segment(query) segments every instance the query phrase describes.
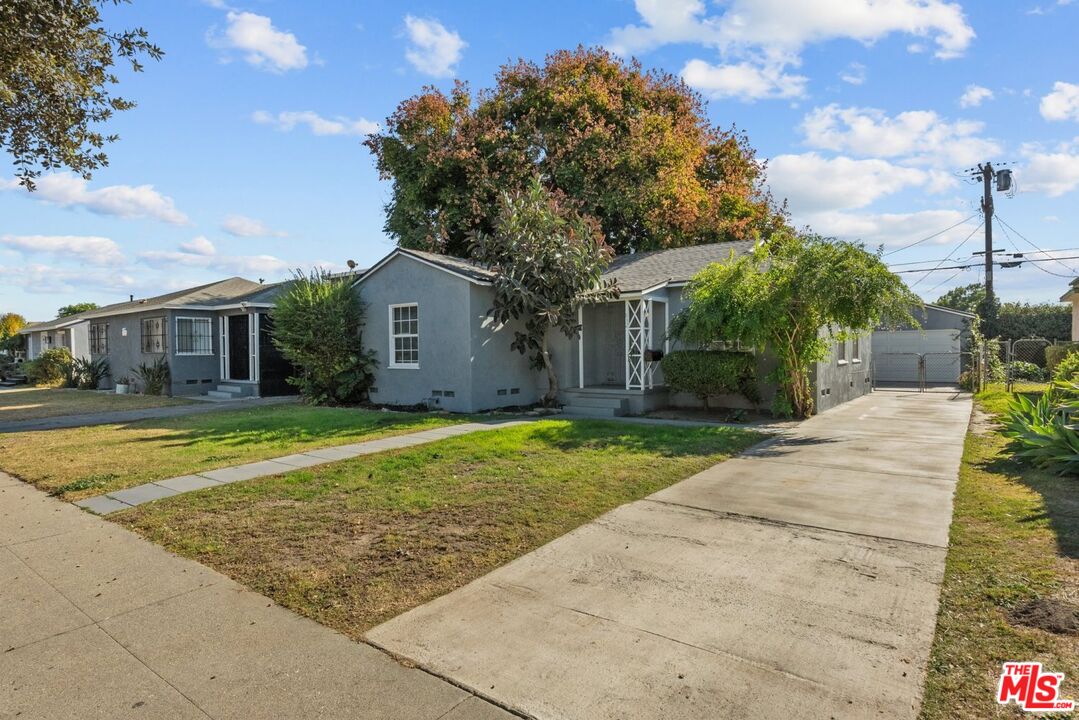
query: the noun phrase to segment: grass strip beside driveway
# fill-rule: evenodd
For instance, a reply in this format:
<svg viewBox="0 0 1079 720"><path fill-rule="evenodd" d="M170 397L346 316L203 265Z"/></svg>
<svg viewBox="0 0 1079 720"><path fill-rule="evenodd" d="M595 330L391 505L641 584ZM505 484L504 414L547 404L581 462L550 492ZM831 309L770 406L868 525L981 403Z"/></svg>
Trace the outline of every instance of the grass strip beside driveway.
<svg viewBox="0 0 1079 720"><path fill-rule="evenodd" d="M72 389L24 389L0 390L0 423L14 422L65 416L100 413L192 404L192 400L160 396L134 395L117 395L113 393Z"/></svg>
<svg viewBox="0 0 1079 720"><path fill-rule="evenodd" d="M469 421L469 417L285 404L112 425L0 435L0 469L71 501L153 481L315 449L419 431Z"/></svg>
<svg viewBox="0 0 1079 720"><path fill-rule="evenodd" d="M996 684L1004 661L1041 661L1046 671L1066 673L1062 696L1079 700L1079 637L1075 632L1059 634L1042 629L1042 623L1017 620L1016 615L1041 615L1042 603L1079 604L1079 496L1075 478L1062 477L1013 461L1006 449L1008 442L989 419L1006 409L1009 396L999 387L977 396L978 407L987 412L980 420L978 411L967 436L954 505L954 513L935 639L929 664L921 719L926 720L970 720L1024 715L1013 706L1005 709L995 703Z"/></svg>
<svg viewBox="0 0 1079 720"><path fill-rule="evenodd" d="M355 638L374 625L454 589L620 505L646 496L708 467L762 439L762 435L742 429L662 427L598 421L545 420L520 426L471 434L416 447L167 498L109 517L176 552L211 566L285 606Z"/></svg>

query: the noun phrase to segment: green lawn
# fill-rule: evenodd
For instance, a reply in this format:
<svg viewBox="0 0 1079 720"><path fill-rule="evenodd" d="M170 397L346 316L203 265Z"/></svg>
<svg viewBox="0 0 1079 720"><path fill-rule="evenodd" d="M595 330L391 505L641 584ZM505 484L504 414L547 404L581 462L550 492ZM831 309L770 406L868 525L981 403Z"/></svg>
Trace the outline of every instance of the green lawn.
<svg viewBox="0 0 1079 720"><path fill-rule="evenodd" d="M113 425L0 435L0 469L35 485L72 500L161 479L285 455L321 447L351 443L458 423L470 419L465 417L286 404Z"/></svg>
<svg viewBox="0 0 1079 720"><path fill-rule="evenodd" d="M1040 660L1049 671L1065 673L1065 696L1079 700L1079 639L1074 634L1059 635L1010 621L1012 611L1038 599L1077 602L1079 587L1079 479L1059 477L1012 461L1006 449L1007 442L989 422L975 422L967 437L959 479L937 629L929 667L921 717L925 720L979 719L1022 715L1012 707L1005 710L995 703L994 690L1004 660ZM1010 395L994 386L977 397L978 405L989 414L1003 413Z"/></svg>
<svg viewBox="0 0 1079 720"><path fill-rule="evenodd" d="M189 404L195 401L176 398L140 395L117 395L113 393L71 389L48 389L44 388L24 389L0 390L0 423L47 418L69 415L97 413Z"/></svg>
<svg viewBox="0 0 1079 720"><path fill-rule="evenodd" d="M488 431L261 479L175 496L110 516L114 520L180 554L205 563L302 614L356 638L372 626L460 586L618 506L643 497L706 468L764 438L761 434L734 428L671 428L598 421L547 420L510 428Z"/></svg>

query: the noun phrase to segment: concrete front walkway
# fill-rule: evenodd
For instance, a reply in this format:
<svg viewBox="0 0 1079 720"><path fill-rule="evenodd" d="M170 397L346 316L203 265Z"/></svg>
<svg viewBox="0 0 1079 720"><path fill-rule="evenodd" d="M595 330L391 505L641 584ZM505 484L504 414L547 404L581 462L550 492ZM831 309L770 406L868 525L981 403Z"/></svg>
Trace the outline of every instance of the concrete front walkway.
<svg viewBox="0 0 1079 720"><path fill-rule="evenodd" d="M627 504L462 588L370 630L368 640L458 684L536 718L686 719L717 718L916 718L932 636L948 538L953 493L971 407L969 396L878 392L813 418L789 433L638 502Z"/></svg>
<svg viewBox="0 0 1079 720"><path fill-rule="evenodd" d="M242 410L247 408L298 402L295 396L240 399L226 402L195 404L69 415L18 421L0 422L0 433L9 433L61 429L110 424L120 424L144 420L177 417L213 412Z"/></svg>
<svg viewBox="0 0 1079 720"><path fill-rule="evenodd" d="M73 504L97 514L104 515L155 500L209 487L274 475L369 454L419 445L451 437L519 425L531 420L501 420L479 423L465 423L356 443L328 447L275 458L152 482L80 500Z"/></svg>
<svg viewBox="0 0 1079 720"><path fill-rule="evenodd" d="M429 720L506 720L512 715L422 670L406 668L372 646L359 643L273 604L270 600L197 563L181 559L119 527L55 499L0 473L0 718L26 720L167 720L206 719L351 718Z"/></svg>

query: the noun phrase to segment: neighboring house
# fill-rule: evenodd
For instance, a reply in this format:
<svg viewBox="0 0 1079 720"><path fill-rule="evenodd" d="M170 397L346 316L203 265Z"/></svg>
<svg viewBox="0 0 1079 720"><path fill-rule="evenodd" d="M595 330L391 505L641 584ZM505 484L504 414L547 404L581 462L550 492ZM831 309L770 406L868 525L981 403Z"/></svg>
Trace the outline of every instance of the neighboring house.
<svg viewBox="0 0 1079 720"><path fill-rule="evenodd" d="M75 337L85 336L85 351L81 354L108 360L111 376L104 387L112 387L118 378L128 377L134 380L134 369L163 357L170 365L172 381L171 393L175 395L252 396L292 393L292 389L283 381L292 371L269 340L270 322L267 314L282 285L264 285L237 277L152 297L118 303L72 316L63 329L76 328ZM36 325L22 330L30 335L32 348L45 341L34 338L56 330Z"/></svg>
<svg viewBox="0 0 1079 720"><path fill-rule="evenodd" d="M68 349L74 358L84 358L89 356L89 330L88 325L80 313L75 315L44 322L29 323L18 332L27 338L27 359L31 360L37 358L46 350L63 347Z"/></svg>
<svg viewBox="0 0 1079 720"><path fill-rule="evenodd" d="M1077 312L1077 306L1079 306L1079 278L1071 280L1069 289L1060 299L1061 302L1067 302L1071 304L1071 341L1079 341L1079 312Z"/></svg>
<svg viewBox="0 0 1079 720"><path fill-rule="evenodd" d="M378 353L378 366L371 396L374 402L395 405L433 404L454 411L467 412L539 402L547 387L546 374L532 367L529 358L510 348L515 325L496 325L487 313L493 307L492 272L468 260L397 247L355 282L368 311L363 344ZM682 289L705 266L751 250L752 243L723 243L628 255L615 259L603 276L617 281L622 295L616 300L580 308L578 316L583 329L580 338L568 338L555 330L549 343L562 389L562 399L572 410L597 415L636 413L671 404L696 405L696 398L671 394L664 385L657 350L667 352L678 347L665 337L670 318L684 307ZM870 336L840 344L828 361L816 364L812 376L820 411L869 391ZM766 353L759 360L762 378L773 365ZM765 406L775 389L764 386Z"/></svg>
<svg viewBox="0 0 1079 720"><path fill-rule="evenodd" d="M875 352L875 378L878 384L919 384L922 374L927 384L952 385L958 383L960 374L965 366L964 355L970 351L972 324L976 318L976 314L935 305L927 304L922 307L911 308L911 313L921 326L917 329L907 327L880 329L872 333Z"/></svg>

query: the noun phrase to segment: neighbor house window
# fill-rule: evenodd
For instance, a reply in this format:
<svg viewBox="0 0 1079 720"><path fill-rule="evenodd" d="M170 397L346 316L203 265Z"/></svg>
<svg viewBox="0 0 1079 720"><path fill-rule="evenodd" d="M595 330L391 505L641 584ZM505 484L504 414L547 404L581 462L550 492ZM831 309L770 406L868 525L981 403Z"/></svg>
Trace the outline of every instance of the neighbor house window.
<svg viewBox="0 0 1079 720"><path fill-rule="evenodd" d="M390 354L391 358L390 367L399 368L419 368L418 338L418 304L413 304L390 305Z"/></svg>
<svg viewBox="0 0 1079 720"><path fill-rule="evenodd" d="M90 350L91 354L108 354L108 324L102 323L100 324L91 324L89 330Z"/></svg>
<svg viewBox="0 0 1079 720"><path fill-rule="evenodd" d="M851 363L860 363L860 341L857 336L853 338L851 348Z"/></svg>
<svg viewBox="0 0 1079 720"><path fill-rule="evenodd" d="M152 318L144 318L141 322L141 351L144 353L164 353L166 346L166 323L164 317L154 317Z"/></svg>
<svg viewBox="0 0 1079 720"><path fill-rule="evenodd" d="M839 341L837 344L837 362L842 364L847 362L846 345L846 341Z"/></svg>
<svg viewBox="0 0 1079 720"><path fill-rule="evenodd" d="M51 334L43 334L41 337L41 342L42 350L46 350L51 348L53 344L53 338Z"/></svg>
<svg viewBox="0 0 1079 720"><path fill-rule="evenodd" d="M212 322L210 318L200 318L180 317L176 319L175 348L177 355L212 355Z"/></svg>

